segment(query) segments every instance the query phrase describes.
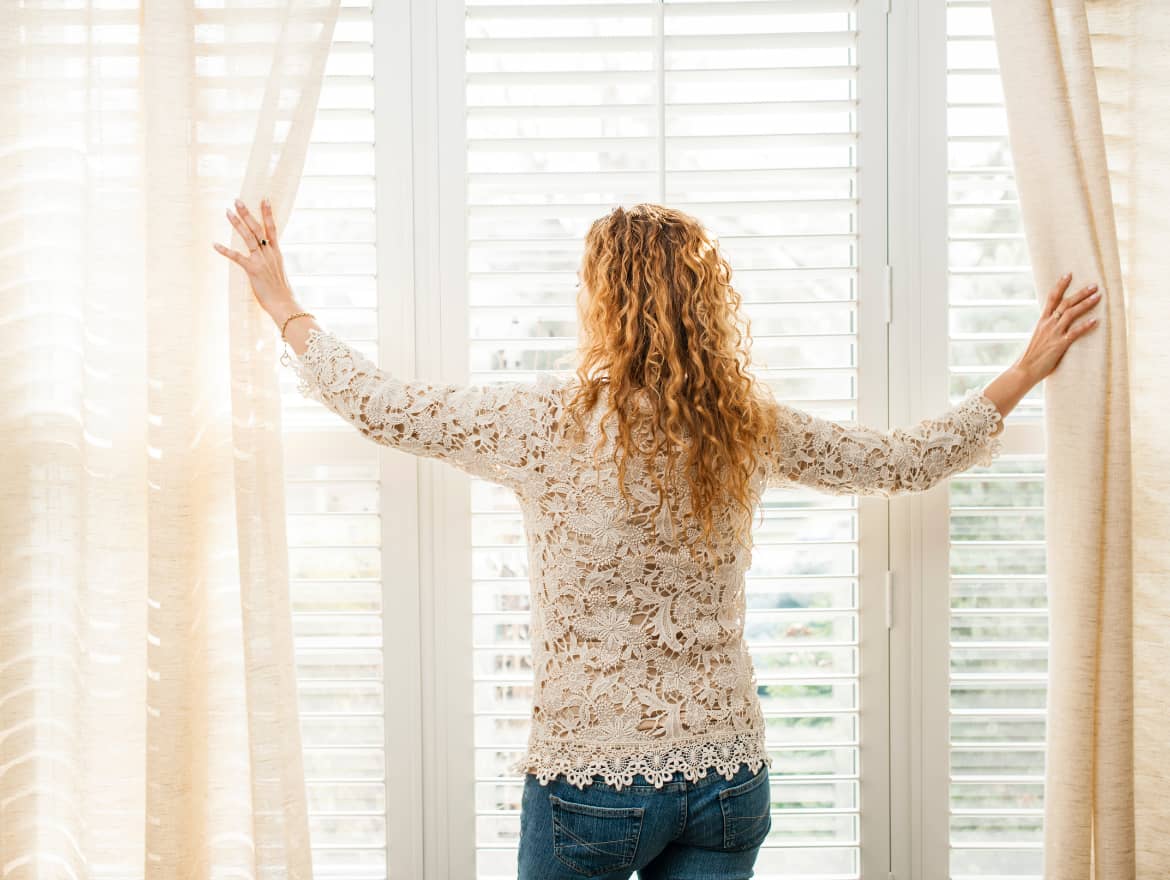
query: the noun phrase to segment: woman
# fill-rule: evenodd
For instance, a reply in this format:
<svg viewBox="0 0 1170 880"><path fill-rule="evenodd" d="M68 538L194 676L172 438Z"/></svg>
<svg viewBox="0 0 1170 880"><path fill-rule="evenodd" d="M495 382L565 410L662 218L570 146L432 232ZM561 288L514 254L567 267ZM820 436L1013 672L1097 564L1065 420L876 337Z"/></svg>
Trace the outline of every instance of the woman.
<svg viewBox="0 0 1170 880"><path fill-rule="evenodd" d="M989 464L999 451L1003 417L1058 364L1070 344L1097 321L1073 322L1096 304L1095 285L1064 298L1068 274L1051 291L1029 345L1012 367L942 415L905 430L884 431L826 420L779 402L748 373L747 335L728 263L694 217L654 204L616 209L593 223L585 238L578 302L582 357L574 378L477 387L402 380L388 375L300 310L285 277L270 205L256 218L239 202L228 216L249 247L248 255L215 246L247 271L254 293L294 350L299 392L323 403L376 442L440 460L515 490L523 511L530 565L535 694L527 752L513 769L524 772L519 859L520 880L595 877L746 879L772 823L764 726L751 660L744 642L744 574L751 559L750 526L761 490L796 482L829 493L880 494L922 491L975 463Z"/></svg>

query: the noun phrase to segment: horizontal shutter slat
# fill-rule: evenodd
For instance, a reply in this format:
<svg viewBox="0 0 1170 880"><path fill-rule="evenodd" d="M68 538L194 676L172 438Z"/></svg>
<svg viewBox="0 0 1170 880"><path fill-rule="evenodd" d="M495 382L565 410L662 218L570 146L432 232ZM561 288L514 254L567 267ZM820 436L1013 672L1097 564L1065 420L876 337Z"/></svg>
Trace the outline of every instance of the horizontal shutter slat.
<svg viewBox="0 0 1170 880"><path fill-rule="evenodd" d="M722 67L695 69L673 69L667 73L667 80L683 84L695 82L717 84L758 77L776 82L845 79L857 73L853 66L826 65L818 67L798 66L776 66L761 68ZM540 71L538 86L612 84L645 84L652 70L562 70ZM508 72L470 72L465 79L470 86L495 84L502 85L532 85L533 72Z"/></svg>
<svg viewBox="0 0 1170 880"><path fill-rule="evenodd" d="M618 52L650 52L656 44L652 35L640 36L550 36L511 38L469 38L467 42L470 52L490 51L493 55L558 53L575 51ZM704 50L719 49L732 50L739 49L768 50L855 47L856 39L852 33L762 33L691 35L666 35L664 39L666 51L695 49Z"/></svg>
<svg viewBox="0 0 1170 880"><path fill-rule="evenodd" d="M526 4L468 3L467 18L472 21L515 18L641 17L654 14L657 0L642 0L642 2L582 4ZM670 16L718 16L723 17L846 12L855 8L858 0L737 0L726 2L703 2L669 3Z"/></svg>

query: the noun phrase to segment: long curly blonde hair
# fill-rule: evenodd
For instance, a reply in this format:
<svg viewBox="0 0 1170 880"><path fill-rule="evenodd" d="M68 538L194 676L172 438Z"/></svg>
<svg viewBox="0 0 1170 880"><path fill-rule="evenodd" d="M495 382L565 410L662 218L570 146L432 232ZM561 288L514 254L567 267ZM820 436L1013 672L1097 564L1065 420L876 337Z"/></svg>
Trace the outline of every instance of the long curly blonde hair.
<svg viewBox="0 0 1170 880"><path fill-rule="evenodd" d="M609 387L609 404L600 421L617 418L614 455L622 497L631 500L625 482L628 460L635 451L653 460L664 454L663 475L649 467L659 494L656 514L674 491L675 464L683 457L692 513L699 517L702 530L696 542L687 542L693 559L697 543L711 542L716 513L730 502L743 511L733 537L747 547L756 501L750 483L763 443L776 424L770 389L750 375L750 322L740 315L741 296L731 284L731 266L698 220L682 211L643 202L628 209L618 207L592 224L585 238L580 278L588 296L578 303L582 334L577 389L566 404L580 434L605 385ZM683 534L673 505L667 505L676 534ZM603 430L594 452L595 465L606 440ZM637 404L648 398L657 403L649 408ZM635 444L634 436L654 438Z"/></svg>

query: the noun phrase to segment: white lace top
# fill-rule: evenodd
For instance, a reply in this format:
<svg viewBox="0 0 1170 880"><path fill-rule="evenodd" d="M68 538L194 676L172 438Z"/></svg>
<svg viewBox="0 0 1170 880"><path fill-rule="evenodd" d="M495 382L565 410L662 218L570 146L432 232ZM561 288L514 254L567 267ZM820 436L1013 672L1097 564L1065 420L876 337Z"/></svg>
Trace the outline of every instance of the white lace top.
<svg viewBox="0 0 1170 880"><path fill-rule="evenodd" d="M657 491L644 466L631 457L626 482L635 503L628 510L619 492L610 449L600 456L600 475L592 464L600 406L596 408L584 443L567 441L559 429L571 420L563 408L569 379L544 376L532 383L471 386L403 380L387 374L332 333L311 328L304 355L291 359L301 395L320 401L377 443L447 462L471 474L513 489L522 508L529 561L534 702L527 751L511 769L535 774L543 784L560 774L580 788L598 777L619 788L640 774L659 787L680 770L692 781L713 769L730 779L743 763L754 771L767 761L764 724L751 659L744 640L744 577L752 555L734 542L732 505L715 517L728 542L695 562L672 533L666 505L656 517ZM976 463L988 464L1000 453L1000 413L982 391L973 391L942 416L891 432L830 421L782 404L781 435L767 443L767 459L756 475L756 489L795 482L827 493L882 495L925 490ZM685 480L673 502L680 514L686 511Z"/></svg>

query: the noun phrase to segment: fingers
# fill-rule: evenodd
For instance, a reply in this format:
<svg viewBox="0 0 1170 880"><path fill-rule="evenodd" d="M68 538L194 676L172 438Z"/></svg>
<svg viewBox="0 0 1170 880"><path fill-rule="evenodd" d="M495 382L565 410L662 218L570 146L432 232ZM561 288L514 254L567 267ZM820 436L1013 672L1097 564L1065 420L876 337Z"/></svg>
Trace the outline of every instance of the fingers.
<svg viewBox="0 0 1170 880"><path fill-rule="evenodd" d="M261 207L265 233L270 245L277 248L277 233L275 220L270 201L267 198L261 201Z"/></svg>
<svg viewBox="0 0 1170 880"><path fill-rule="evenodd" d="M1060 322L1066 328L1071 324L1073 320L1098 304L1101 296L1096 284L1080 289L1076 294L1066 298L1062 305L1062 313Z"/></svg>
<svg viewBox="0 0 1170 880"><path fill-rule="evenodd" d="M241 218L232 213L230 209L225 212L229 220L239 233L250 250L255 250L259 245L259 239L255 233L247 223ZM237 205L242 204L237 199Z"/></svg>
<svg viewBox="0 0 1170 880"><path fill-rule="evenodd" d="M213 242L213 246L215 250L238 264L246 269L245 262L247 258L236 250L228 248L218 243Z"/></svg>
<svg viewBox="0 0 1170 880"><path fill-rule="evenodd" d="M250 250L254 252L260 246L259 242L263 238L271 245L275 245L275 222L270 205L265 198L262 202L263 222L250 212L242 200L235 198L234 202L238 212L238 216L229 209L225 211L226 216L239 233ZM212 243L215 250L247 269L249 256L217 243Z"/></svg>
<svg viewBox="0 0 1170 880"><path fill-rule="evenodd" d="M1099 324L1099 317L1093 317L1067 330L1064 336L1070 343L1095 327Z"/></svg>
<svg viewBox="0 0 1170 880"><path fill-rule="evenodd" d="M1046 318L1053 312L1071 281L1072 274L1070 271L1060 278L1055 285L1049 292L1041 317Z"/></svg>
<svg viewBox="0 0 1170 880"><path fill-rule="evenodd" d="M266 237L264 228L260 220L253 215L241 200L235 199L236 209L253 233L257 243L261 239Z"/></svg>

